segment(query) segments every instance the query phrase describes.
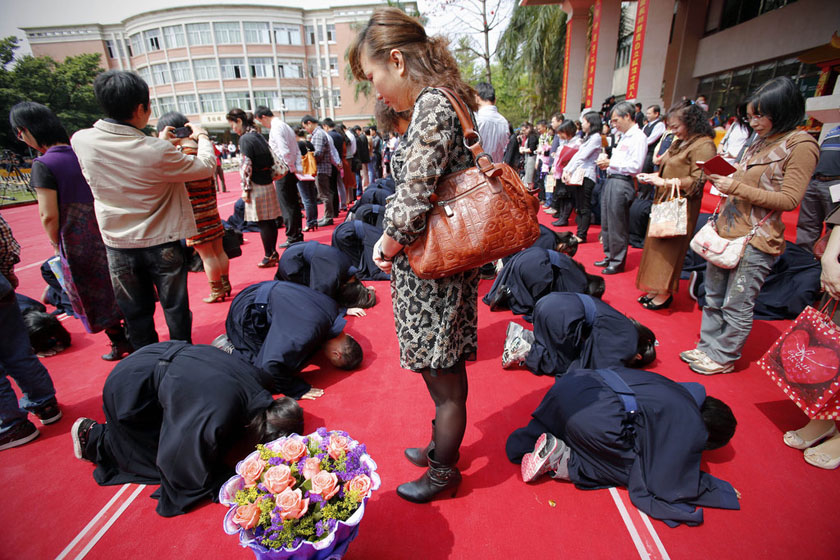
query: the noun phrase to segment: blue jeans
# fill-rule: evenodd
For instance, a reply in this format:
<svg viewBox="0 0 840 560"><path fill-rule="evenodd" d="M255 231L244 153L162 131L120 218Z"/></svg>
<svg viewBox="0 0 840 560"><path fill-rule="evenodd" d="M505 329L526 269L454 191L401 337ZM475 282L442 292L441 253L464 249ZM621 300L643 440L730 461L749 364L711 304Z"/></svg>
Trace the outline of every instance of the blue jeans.
<svg viewBox="0 0 840 560"><path fill-rule="evenodd" d="M318 216L317 199L318 195L315 183L314 181L298 181L297 186L298 192L303 202L306 216L306 225L311 228L317 224Z"/></svg>
<svg viewBox="0 0 840 560"><path fill-rule="evenodd" d="M159 338L154 326L154 318L156 293L163 309L171 340L191 341L191 317L187 288L187 270L180 243L175 241L145 248L119 249L106 246L110 275L117 304L124 316L128 338L135 349L158 342Z"/></svg>
<svg viewBox="0 0 840 560"><path fill-rule="evenodd" d="M706 291L706 304L703 309L699 344L696 346L717 363L724 365L732 364L740 358L742 349L751 330L755 302L769 272L777 257L763 252L749 245L736 268L729 270L707 263L704 283Z"/></svg>
<svg viewBox="0 0 840 560"><path fill-rule="evenodd" d="M55 388L48 372L33 353L28 335L14 292L10 293L0 301L0 433L4 433L16 425L28 420L27 409L31 411L48 403L55 399ZM8 378L14 379L22 394L19 402Z"/></svg>

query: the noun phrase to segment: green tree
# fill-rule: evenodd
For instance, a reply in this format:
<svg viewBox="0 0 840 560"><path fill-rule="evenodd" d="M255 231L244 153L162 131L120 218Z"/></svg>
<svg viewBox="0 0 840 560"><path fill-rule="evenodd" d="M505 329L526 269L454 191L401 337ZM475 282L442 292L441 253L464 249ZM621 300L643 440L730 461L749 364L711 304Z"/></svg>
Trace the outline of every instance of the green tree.
<svg viewBox="0 0 840 560"><path fill-rule="evenodd" d="M34 101L49 106L58 116L70 135L82 128L90 127L101 114L101 110L96 102L92 86L95 76L102 71L99 54L85 54L68 57L61 63L49 57L27 55L17 59L13 67L12 62L17 44L17 37L8 37L0 41L0 113L7 116L12 106L20 101ZM0 143L3 147L21 151L23 146L16 138L7 118L0 119Z"/></svg>
<svg viewBox="0 0 840 560"><path fill-rule="evenodd" d="M562 87L566 15L559 5L539 6L521 6L517 5L514 9L510 22L500 39L498 49L499 57L505 72L526 76L526 86L519 101L524 107L530 118L542 118L558 109Z"/></svg>

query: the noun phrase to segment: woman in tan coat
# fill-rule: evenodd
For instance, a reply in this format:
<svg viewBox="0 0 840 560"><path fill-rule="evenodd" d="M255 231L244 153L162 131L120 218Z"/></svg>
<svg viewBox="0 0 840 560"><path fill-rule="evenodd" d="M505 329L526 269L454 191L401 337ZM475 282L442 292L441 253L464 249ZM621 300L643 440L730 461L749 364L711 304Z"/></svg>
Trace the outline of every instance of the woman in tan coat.
<svg viewBox="0 0 840 560"><path fill-rule="evenodd" d="M661 200L672 190L666 179L678 179L680 194L687 199L687 235L667 238L646 237L641 261L636 280L636 287L646 292L638 300L645 308L655 310L667 308L673 300L673 294L677 291L684 258L699 215L702 200L705 177L695 162L710 160L715 154L714 133L703 110L691 101L682 101L671 108L666 116L669 128L674 132L675 139L664 155L658 173L638 175L639 180L653 184L656 188L655 200Z"/></svg>

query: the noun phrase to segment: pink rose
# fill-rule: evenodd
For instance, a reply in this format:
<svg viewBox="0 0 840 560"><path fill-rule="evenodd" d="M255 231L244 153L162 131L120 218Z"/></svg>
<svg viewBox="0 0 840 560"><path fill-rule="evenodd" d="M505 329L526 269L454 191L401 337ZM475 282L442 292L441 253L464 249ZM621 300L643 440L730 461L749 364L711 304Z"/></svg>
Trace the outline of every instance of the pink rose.
<svg viewBox="0 0 840 560"><path fill-rule="evenodd" d="M328 500L334 496L339 490L338 479L336 475L327 471L320 471L311 479L312 485L311 492L319 494L323 497L324 500Z"/></svg>
<svg viewBox="0 0 840 560"><path fill-rule="evenodd" d="M336 435L331 435L328 447L328 453L334 460L338 460L342 455L346 454L349 449L350 440L344 436Z"/></svg>
<svg viewBox="0 0 840 560"><path fill-rule="evenodd" d="M371 479L365 475L361 474L356 476L347 483L346 487L348 491L359 492L359 501L362 501L370 489L371 485Z"/></svg>
<svg viewBox="0 0 840 560"><path fill-rule="evenodd" d="M265 462L260 458L259 454L253 454L246 459L240 466L238 474L242 476L245 482L245 487L248 488L254 487L262 474L265 467Z"/></svg>
<svg viewBox="0 0 840 560"><path fill-rule="evenodd" d="M320 470L320 459L313 457L306 459L303 466L302 473L305 479L310 479L316 475Z"/></svg>
<svg viewBox="0 0 840 560"><path fill-rule="evenodd" d="M298 460L304 455L305 455L307 450L305 445L298 438L288 438L283 443L279 452L285 460L290 462Z"/></svg>
<svg viewBox="0 0 840 560"><path fill-rule="evenodd" d="M291 469L286 465L277 465L269 468L265 473L263 480L263 484L270 493L275 494L279 494L288 488L294 485L295 481L291 475Z"/></svg>
<svg viewBox="0 0 840 560"><path fill-rule="evenodd" d="M244 529L250 529L254 527L258 524L261 514L260 508L258 504L251 503L237 507L233 517L233 522L239 525Z"/></svg>
<svg viewBox="0 0 840 560"><path fill-rule="evenodd" d="M303 499L301 489L294 490L288 488L275 497L276 506L281 508L280 516L283 520L290 519L299 519L308 511L309 498Z"/></svg>

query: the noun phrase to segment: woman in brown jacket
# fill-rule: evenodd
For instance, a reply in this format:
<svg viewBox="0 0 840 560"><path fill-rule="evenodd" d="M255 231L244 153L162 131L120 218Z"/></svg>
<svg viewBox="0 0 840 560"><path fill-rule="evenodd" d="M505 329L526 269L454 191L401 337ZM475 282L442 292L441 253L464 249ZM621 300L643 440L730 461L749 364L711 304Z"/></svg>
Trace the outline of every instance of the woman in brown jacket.
<svg viewBox="0 0 840 560"><path fill-rule="evenodd" d="M667 308L673 300L673 294L677 291L684 258L699 215L703 193L703 187L706 178L696 162L705 161L715 156L714 133L703 110L691 101L682 101L673 106L666 116L669 127L674 133L676 138L663 156L659 173L638 175L639 180L653 184L656 188L655 200L661 200L668 195L671 189L668 179L679 181L679 193L687 199L687 235L666 238L646 237L641 261L636 281L636 287L646 292L638 300L645 308L655 310Z"/></svg>
<svg viewBox="0 0 840 560"><path fill-rule="evenodd" d="M767 81L748 100L747 113L752 127L758 138L747 150L735 173L728 177L711 174L710 179L718 190L729 196L723 201L716 223L717 232L723 238L732 240L747 235L756 227L756 234L750 240L740 261L734 269L723 269L708 262L705 276L706 304L703 310L699 343L696 348L682 352L680 356L695 372L706 375L731 372L751 331L755 301L774 261L784 250L784 224L781 219L782 212L793 210L799 205L816 166L819 155L819 145L808 133L795 130L805 117L804 100L796 84L786 76Z"/></svg>

